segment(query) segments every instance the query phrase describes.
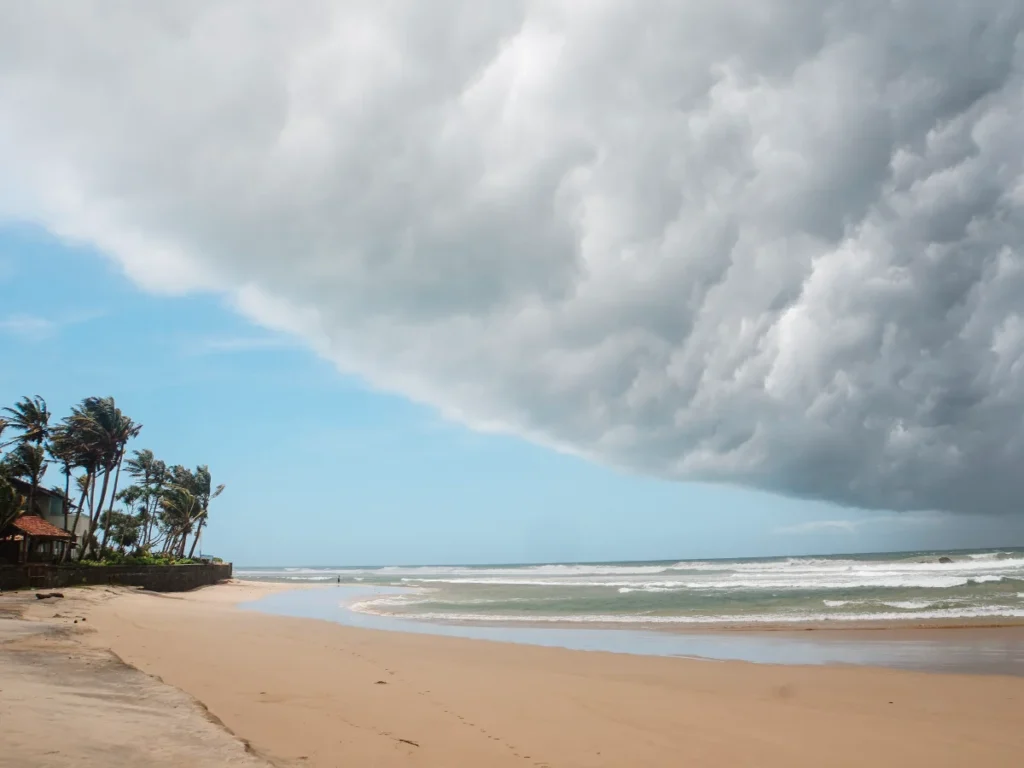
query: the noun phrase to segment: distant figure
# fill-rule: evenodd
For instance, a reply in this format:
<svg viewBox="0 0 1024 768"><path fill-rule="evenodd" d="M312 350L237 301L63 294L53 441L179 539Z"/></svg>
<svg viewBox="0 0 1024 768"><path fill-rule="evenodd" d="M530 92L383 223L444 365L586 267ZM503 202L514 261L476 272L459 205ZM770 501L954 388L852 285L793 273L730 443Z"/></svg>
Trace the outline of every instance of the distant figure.
<svg viewBox="0 0 1024 768"><path fill-rule="evenodd" d="M340 575L338 575L337 578L337 584L340 585Z"/></svg>

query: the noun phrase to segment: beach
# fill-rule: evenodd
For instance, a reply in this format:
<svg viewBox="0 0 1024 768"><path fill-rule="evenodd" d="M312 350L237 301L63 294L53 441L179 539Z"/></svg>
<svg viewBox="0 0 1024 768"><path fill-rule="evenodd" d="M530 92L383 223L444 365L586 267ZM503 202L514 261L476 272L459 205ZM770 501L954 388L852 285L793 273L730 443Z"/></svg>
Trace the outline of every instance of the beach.
<svg viewBox="0 0 1024 768"><path fill-rule="evenodd" d="M995 675L937 674L865 667L771 665L589 652L347 627L321 620L285 617L239 609L238 605L281 590L281 585L231 583L180 595L160 595L120 589L69 590L64 600L27 605L25 618L61 629L83 654L110 653L164 687L179 691L210 713L205 722L241 748L234 756L280 766L603 766L748 765L769 766L854 765L1017 766L1024 743L1020 720L1024 707L1024 678ZM0 653L0 689L11 679L11 652ZM47 760L41 753L11 765L40 766L67 764ZM50 715L61 722L71 715L57 701Z"/></svg>

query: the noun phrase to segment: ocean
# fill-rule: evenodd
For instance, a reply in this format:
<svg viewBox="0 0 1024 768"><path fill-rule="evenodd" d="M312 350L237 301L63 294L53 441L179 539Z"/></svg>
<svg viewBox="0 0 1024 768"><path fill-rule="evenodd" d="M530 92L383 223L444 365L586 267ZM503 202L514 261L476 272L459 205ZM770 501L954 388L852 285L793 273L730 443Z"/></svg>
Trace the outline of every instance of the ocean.
<svg viewBox="0 0 1024 768"><path fill-rule="evenodd" d="M424 622L524 625L611 625L623 627L678 627L723 624L755 626L869 622L991 620L1024 618L1024 549L933 551L851 555L639 562L518 564L483 566L436 566L236 568L238 578L302 584L335 582L367 588L346 607L357 613Z"/></svg>

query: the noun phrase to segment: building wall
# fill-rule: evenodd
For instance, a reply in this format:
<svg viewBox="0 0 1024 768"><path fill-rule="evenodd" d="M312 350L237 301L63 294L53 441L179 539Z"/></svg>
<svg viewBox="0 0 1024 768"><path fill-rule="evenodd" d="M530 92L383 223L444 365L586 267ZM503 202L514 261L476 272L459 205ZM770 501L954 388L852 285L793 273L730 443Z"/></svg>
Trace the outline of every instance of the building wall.
<svg viewBox="0 0 1024 768"><path fill-rule="evenodd" d="M63 511L63 503L61 499L48 496L39 500L40 506L44 511L46 516L62 515Z"/></svg>
<svg viewBox="0 0 1024 768"><path fill-rule="evenodd" d="M58 499L55 508L51 506L51 511L42 517L49 523L61 529L65 529L65 520L62 509L63 509ZM83 513L80 518L77 526L75 530L71 532L78 536L81 542L88 531L88 517ZM68 516L67 531L74 525L75 515L73 511Z"/></svg>
<svg viewBox="0 0 1024 768"><path fill-rule="evenodd" d="M73 509L68 516L66 529L63 511L63 503L60 498L48 496L38 496L35 501L36 510L40 517L56 527L67 530L73 533L82 541L89 528L87 515L83 513L74 531L70 531L71 527L74 523L75 514Z"/></svg>

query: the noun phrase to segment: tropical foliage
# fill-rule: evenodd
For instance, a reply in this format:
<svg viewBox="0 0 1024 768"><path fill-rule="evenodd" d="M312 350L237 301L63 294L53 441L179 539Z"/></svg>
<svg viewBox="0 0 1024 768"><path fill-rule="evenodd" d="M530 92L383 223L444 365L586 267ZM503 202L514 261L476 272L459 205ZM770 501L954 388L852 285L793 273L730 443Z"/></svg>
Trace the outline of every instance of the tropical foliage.
<svg viewBox="0 0 1024 768"><path fill-rule="evenodd" d="M86 561L165 562L193 557L209 514L210 503L225 490L223 485L214 486L208 466L202 465L193 470L181 465L168 466L149 450L130 450L130 443L138 437L143 427L121 411L112 397L88 397L72 408L68 416L53 424L45 399L26 396L0 414L0 531L21 515L38 508L36 502L48 471L59 471L63 482L48 491L63 499L63 528L82 534L73 555L69 547L63 557ZM24 494L15 490L16 479L29 489Z"/></svg>

